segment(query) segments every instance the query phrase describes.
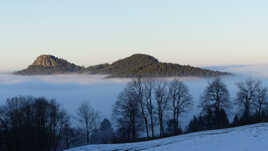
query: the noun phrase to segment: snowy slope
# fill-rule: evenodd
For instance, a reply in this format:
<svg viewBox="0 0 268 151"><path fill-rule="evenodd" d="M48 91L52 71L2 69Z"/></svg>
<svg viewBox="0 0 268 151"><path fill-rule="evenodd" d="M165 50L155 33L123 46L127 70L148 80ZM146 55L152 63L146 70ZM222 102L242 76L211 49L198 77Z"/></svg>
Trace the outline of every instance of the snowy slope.
<svg viewBox="0 0 268 151"><path fill-rule="evenodd" d="M70 149L65 151L142 151L203 151L268 151L268 123L262 123L253 125L234 128L220 130L216 130L200 132L178 136L157 140L145 142L135 143L122 144L102 145L92 145Z"/></svg>

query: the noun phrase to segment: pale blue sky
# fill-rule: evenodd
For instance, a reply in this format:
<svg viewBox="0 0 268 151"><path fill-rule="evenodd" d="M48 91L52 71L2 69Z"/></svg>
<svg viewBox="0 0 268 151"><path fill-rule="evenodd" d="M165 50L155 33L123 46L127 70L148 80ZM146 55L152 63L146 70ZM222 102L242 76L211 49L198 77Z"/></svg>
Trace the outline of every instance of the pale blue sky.
<svg viewBox="0 0 268 151"><path fill-rule="evenodd" d="M41 54L52 54L69 60L77 64L86 66L100 63L109 62L128 56L134 53L145 53L150 54L163 61L185 64L200 65L250 64L268 63L268 0L226 0L222 1L208 0L96 0L7 0L0 2L0 58L1 62L0 66L0 70L15 70L23 68L32 63L35 57Z"/></svg>

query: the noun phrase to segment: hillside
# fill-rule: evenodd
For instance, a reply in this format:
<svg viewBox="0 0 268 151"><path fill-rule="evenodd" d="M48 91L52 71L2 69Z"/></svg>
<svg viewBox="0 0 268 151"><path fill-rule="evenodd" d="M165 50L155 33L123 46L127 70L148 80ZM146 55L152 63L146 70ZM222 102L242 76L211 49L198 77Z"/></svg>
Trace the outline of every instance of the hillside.
<svg viewBox="0 0 268 151"><path fill-rule="evenodd" d="M29 75L38 75L55 74L72 73L76 73L81 72L85 69L81 67L67 61L63 59L61 59L51 55L42 55L38 57L35 60L32 65L28 66L28 68L17 72L14 74Z"/></svg>
<svg viewBox="0 0 268 151"><path fill-rule="evenodd" d="M172 137L152 141L136 143L120 144L111 144L91 145L70 149L65 151L267 151L268 145L268 123L261 123L263 124L258 124L240 127L220 130L216 130L200 132L189 134Z"/></svg>
<svg viewBox="0 0 268 151"><path fill-rule="evenodd" d="M219 72L215 71L198 68L187 65L183 65L168 63L164 63L159 61L155 58L151 56L143 54L135 54L131 56L114 62L114 63L110 64L106 64L102 66L97 66L99 67L98 69L90 67L86 69L88 70L87 71L93 74L108 74L112 77L136 77L140 76L147 77L169 77L176 76L180 77L187 76L192 76L205 77L214 76L227 75L228 73Z"/></svg>
<svg viewBox="0 0 268 151"><path fill-rule="evenodd" d="M77 73L100 74L105 74L110 76L108 77L137 77L141 76L146 77L182 77L187 76L208 77L226 75L229 73L220 72L194 67L187 65L183 65L168 63L164 63L159 61L152 56L143 54L135 54L131 56L117 61L116 61L111 64L105 63L107 64L103 64L92 66L86 68L79 66L62 59L56 57L51 55L41 55L26 69L16 72L16 74L27 75L35 75L56 74Z"/></svg>

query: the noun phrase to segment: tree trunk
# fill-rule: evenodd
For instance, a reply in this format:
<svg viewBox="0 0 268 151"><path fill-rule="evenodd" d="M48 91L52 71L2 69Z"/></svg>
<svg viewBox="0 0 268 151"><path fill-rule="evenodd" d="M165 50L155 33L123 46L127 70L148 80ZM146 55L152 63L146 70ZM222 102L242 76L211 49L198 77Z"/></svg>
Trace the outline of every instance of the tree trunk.
<svg viewBox="0 0 268 151"><path fill-rule="evenodd" d="M250 122L249 121L249 105L245 105L244 118L243 116L244 119L242 120L246 123Z"/></svg>
<svg viewBox="0 0 268 151"><path fill-rule="evenodd" d="M163 122L162 115L160 112L159 117L160 131L160 137L163 137L164 135L164 131Z"/></svg>
<svg viewBox="0 0 268 151"><path fill-rule="evenodd" d="M89 144L89 132L87 128L86 133L86 143Z"/></svg>
<svg viewBox="0 0 268 151"><path fill-rule="evenodd" d="M149 133L148 120L144 111L144 107L141 101L140 100L140 105L142 113L142 115L144 119L145 126L146 130L147 138L149 138Z"/></svg>
<svg viewBox="0 0 268 151"><path fill-rule="evenodd" d="M131 125L130 124L132 139L136 139L136 124L135 113L131 113L130 115Z"/></svg>
<svg viewBox="0 0 268 151"><path fill-rule="evenodd" d="M262 119L262 118L261 115L262 117L261 113L262 115L261 111L262 105L260 105L258 111L258 121L259 123Z"/></svg>
<svg viewBox="0 0 268 151"><path fill-rule="evenodd" d="M154 132L154 124L153 113L151 111L150 115L151 125L151 129L152 137L154 138L155 137Z"/></svg>
<svg viewBox="0 0 268 151"><path fill-rule="evenodd" d="M175 130L177 135L179 128L179 113L177 112L176 114L177 118L176 116L176 120L175 123L176 121L175 125Z"/></svg>
<svg viewBox="0 0 268 151"><path fill-rule="evenodd" d="M149 131L148 122L147 118L144 118L146 130L147 138L149 138Z"/></svg>

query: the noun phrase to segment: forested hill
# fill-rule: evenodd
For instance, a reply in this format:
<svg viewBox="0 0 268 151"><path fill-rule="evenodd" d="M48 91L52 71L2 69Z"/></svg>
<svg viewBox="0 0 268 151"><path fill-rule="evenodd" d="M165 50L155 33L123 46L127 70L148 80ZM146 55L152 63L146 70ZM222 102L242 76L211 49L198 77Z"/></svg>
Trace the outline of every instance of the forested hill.
<svg viewBox="0 0 268 151"><path fill-rule="evenodd" d="M115 63L109 64L105 64L96 66L88 67L87 69L90 73L97 74L108 74L113 77L136 77L140 76L147 77L170 77L177 76L181 77L186 76L191 76L206 77L213 76L228 75L229 73L220 72L216 71L208 70L190 66L188 65L184 65L168 63L161 62L159 61L155 58L151 56L143 54L136 54L131 56L114 62Z"/></svg>
<svg viewBox="0 0 268 151"><path fill-rule="evenodd" d="M75 73L83 72L86 69L82 67L69 62L63 59L58 58L52 55L42 55L38 57L37 57L35 61L26 69L16 72L15 73L15 74L26 75L39 75L56 74Z"/></svg>
<svg viewBox="0 0 268 151"><path fill-rule="evenodd" d="M143 54L135 54L131 56L117 61L116 61L111 64L103 64L92 66L87 67L87 68L73 64L63 59L61 59L51 55L42 55L37 58L32 65L31 65L26 69L17 72L14 74L29 75L36 75L57 74L76 73L99 74L106 74L110 77L136 77L140 76L147 77L180 77L187 76L208 77L226 75L230 74L227 73L215 71L194 67L188 65L184 65L168 63L161 62L157 59L152 56Z"/></svg>

